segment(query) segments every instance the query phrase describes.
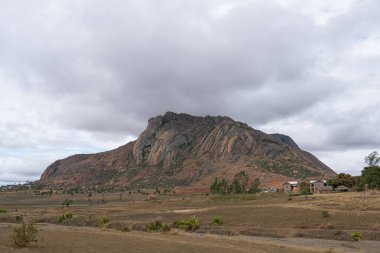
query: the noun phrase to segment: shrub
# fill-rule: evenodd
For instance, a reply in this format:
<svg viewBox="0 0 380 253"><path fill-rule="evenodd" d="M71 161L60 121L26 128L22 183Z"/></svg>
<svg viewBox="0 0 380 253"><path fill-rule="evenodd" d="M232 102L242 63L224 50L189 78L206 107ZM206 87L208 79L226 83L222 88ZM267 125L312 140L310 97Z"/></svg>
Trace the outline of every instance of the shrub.
<svg viewBox="0 0 380 253"><path fill-rule="evenodd" d="M111 221L109 217L102 217L100 220L100 224L103 225L109 223Z"/></svg>
<svg viewBox="0 0 380 253"><path fill-rule="evenodd" d="M322 218L328 218L329 216L329 212L325 210L321 212L321 214Z"/></svg>
<svg viewBox="0 0 380 253"><path fill-rule="evenodd" d="M7 209L1 208L0 209L0 213L7 213L8 212Z"/></svg>
<svg viewBox="0 0 380 253"><path fill-rule="evenodd" d="M159 232L159 231L163 232L167 232L170 231L170 227L166 224L165 224L161 221L157 220L157 221L151 223L146 226L146 231L149 232L154 231Z"/></svg>
<svg viewBox="0 0 380 253"><path fill-rule="evenodd" d="M199 219L195 216L191 216L189 220L177 220L174 225L175 225L176 228L182 229L188 231L193 231L197 230L200 226Z"/></svg>
<svg viewBox="0 0 380 253"><path fill-rule="evenodd" d="M14 229L14 235L12 236L12 240L15 245L20 248L27 247L29 246L31 242L37 242L36 236L37 232L37 230L34 224L23 224L19 227Z"/></svg>
<svg viewBox="0 0 380 253"><path fill-rule="evenodd" d="M66 219L69 219L73 217L73 213L69 212L67 212L62 216Z"/></svg>
<svg viewBox="0 0 380 253"><path fill-rule="evenodd" d="M70 219L73 217L73 213L69 212L64 213L60 218L59 216L58 222L61 223L65 220Z"/></svg>
<svg viewBox="0 0 380 253"><path fill-rule="evenodd" d="M220 226L221 225L224 223L222 217L220 216L215 216L213 219L212 225Z"/></svg>
<svg viewBox="0 0 380 253"><path fill-rule="evenodd" d="M361 233L358 231L354 231L351 235L352 240L357 241L359 241L361 238Z"/></svg>
<svg viewBox="0 0 380 253"><path fill-rule="evenodd" d="M200 226L199 220L196 216L192 216L189 220L190 230L193 231L197 230Z"/></svg>

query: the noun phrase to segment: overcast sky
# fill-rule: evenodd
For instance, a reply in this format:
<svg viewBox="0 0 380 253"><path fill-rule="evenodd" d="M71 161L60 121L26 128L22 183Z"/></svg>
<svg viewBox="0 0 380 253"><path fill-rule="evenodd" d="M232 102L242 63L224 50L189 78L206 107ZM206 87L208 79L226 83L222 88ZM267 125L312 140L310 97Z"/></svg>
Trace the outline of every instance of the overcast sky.
<svg viewBox="0 0 380 253"><path fill-rule="evenodd" d="M135 139L145 129L148 118L170 111L201 115L226 115L268 133L281 133L289 135L304 149L312 153L334 170L359 175L364 165L363 158L374 150L380 151L380 1L320 0L252 0L217 1L191 0L186 1L66 0L44 1L0 0L0 182L14 182L38 179L46 167L55 160L77 153L89 153L112 149Z"/></svg>

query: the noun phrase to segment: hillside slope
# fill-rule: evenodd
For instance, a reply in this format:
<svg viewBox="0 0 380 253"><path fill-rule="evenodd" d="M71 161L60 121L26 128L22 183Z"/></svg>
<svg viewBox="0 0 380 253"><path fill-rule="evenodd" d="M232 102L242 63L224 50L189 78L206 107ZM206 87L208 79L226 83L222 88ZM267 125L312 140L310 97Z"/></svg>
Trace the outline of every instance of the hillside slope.
<svg viewBox="0 0 380 253"><path fill-rule="evenodd" d="M263 186L279 186L285 181L291 179L319 178L332 176L336 173L311 154L301 150L298 146L290 137L279 134L267 134L254 129L243 123L235 121L227 117L198 117L185 114L179 114L168 112L162 115L150 119L147 128L142 132L137 140L113 150L101 153L74 155L65 159L59 160L50 165L41 176L42 181L49 184L70 186L102 184L129 187L172 187L187 188L197 191L203 191L208 189L211 182L216 177L232 178L234 174L242 170L246 171L251 180L258 176Z"/></svg>

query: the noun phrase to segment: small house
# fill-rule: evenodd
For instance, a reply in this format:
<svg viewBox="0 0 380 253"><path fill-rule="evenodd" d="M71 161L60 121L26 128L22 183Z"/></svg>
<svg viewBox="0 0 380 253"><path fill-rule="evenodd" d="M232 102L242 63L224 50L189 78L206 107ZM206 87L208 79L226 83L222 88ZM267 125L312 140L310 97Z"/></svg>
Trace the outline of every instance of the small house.
<svg viewBox="0 0 380 253"><path fill-rule="evenodd" d="M284 183L283 187L284 189L284 193L289 194L299 193L299 182L297 181L290 181L285 183Z"/></svg>
<svg viewBox="0 0 380 253"><path fill-rule="evenodd" d="M310 180L310 192L313 193L319 193L333 191L333 190L332 186L328 186L326 183L326 180Z"/></svg>
<svg viewBox="0 0 380 253"><path fill-rule="evenodd" d="M310 180L310 193L314 193L319 192L319 189L325 186L325 182L322 180Z"/></svg>

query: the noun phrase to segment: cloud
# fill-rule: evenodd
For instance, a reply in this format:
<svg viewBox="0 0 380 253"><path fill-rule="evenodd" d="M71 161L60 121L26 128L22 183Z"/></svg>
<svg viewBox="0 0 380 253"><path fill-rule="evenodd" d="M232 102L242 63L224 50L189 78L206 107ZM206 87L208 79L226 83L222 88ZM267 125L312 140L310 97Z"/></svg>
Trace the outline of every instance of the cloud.
<svg viewBox="0 0 380 253"><path fill-rule="evenodd" d="M283 132L292 136L303 147L312 152L329 152L329 162L342 150L359 150L380 149L380 140L376 135L375 126L379 124L379 72L380 33L378 12L380 7L377 1L243 1L180 1L172 2L142 1L36 1L30 2L10 0L0 2L0 116L0 148L4 151L3 160L10 157L4 154L10 150L19 152L16 158L25 161L25 150L32 150L31 157L37 157L35 153L46 154L53 160L69 154L68 150L91 152L113 148L135 138L145 127L148 118L169 111L184 112L197 115L226 115L269 132ZM48 163L44 161L29 167L27 162L20 166L41 173ZM7 161L0 170L0 174L8 175L4 168L13 168ZM17 175L28 175L21 170Z"/></svg>

